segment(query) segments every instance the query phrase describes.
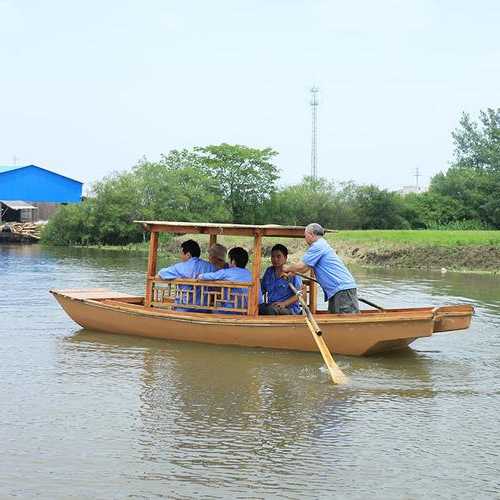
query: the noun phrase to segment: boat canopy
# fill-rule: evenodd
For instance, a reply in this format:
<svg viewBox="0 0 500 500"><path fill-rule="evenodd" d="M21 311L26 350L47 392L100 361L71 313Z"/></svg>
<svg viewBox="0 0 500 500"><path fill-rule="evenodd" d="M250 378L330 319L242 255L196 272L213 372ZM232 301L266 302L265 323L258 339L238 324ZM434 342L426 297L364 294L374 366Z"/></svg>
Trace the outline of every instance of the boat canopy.
<svg viewBox="0 0 500 500"><path fill-rule="evenodd" d="M162 232L180 234L206 234L219 235L254 236L258 234L262 236L275 237L303 238L305 227L301 226L261 225L251 225L220 223L185 222L169 221L133 221L141 224L146 231L153 232ZM330 230L325 230L325 232L333 232Z"/></svg>
<svg viewBox="0 0 500 500"><path fill-rule="evenodd" d="M157 286L161 285L161 280L156 276L157 268L158 238L159 233L188 234L209 234L209 246L215 245L218 236L244 236L253 237L252 268L252 280L248 292L248 307L247 314L251 316L258 316L258 299L259 295L262 252L262 237L304 238L305 226L257 225L250 225L219 223L187 222L179 221L133 221L142 225L145 231L151 232L147 270L145 302L145 306L154 306ZM311 285L309 293L309 306L314 313L316 310L316 294L315 287Z"/></svg>

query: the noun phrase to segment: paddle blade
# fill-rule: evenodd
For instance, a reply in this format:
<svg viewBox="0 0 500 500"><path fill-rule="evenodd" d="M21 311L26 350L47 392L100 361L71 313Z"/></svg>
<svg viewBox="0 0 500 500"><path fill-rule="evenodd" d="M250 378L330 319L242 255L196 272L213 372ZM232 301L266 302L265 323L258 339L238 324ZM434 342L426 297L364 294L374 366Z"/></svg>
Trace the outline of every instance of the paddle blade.
<svg viewBox="0 0 500 500"><path fill-rule="evenodd" d="M313 325L310 321L306 315L306 321L313 337L315 340L319 350L328 369L333 382L333 383L338 384L343 384L347 383L349 379L342 371L335 362L322 336L318 336Z"/></svg>

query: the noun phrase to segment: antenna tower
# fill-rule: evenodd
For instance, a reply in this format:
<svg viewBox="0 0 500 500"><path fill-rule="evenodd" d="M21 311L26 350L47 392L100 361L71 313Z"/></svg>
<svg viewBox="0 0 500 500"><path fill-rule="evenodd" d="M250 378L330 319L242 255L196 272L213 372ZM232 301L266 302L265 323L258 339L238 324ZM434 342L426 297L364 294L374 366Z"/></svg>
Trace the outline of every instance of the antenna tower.
<svg viewBox="0 0 500 500"><path fill-rule="evenodd" d="M416 179L416 191L419 192L420 192L419 179L421 176L420 171L418 167L416 167L415 173L414 175Z"/></svg>
<svg viewBox="0 0 500 500"><path fill-rule="evenodd" d="M318 160L317 153L317 113L319 102L318 97L319 89L317 86L313 86L310 91L311 93L311 101L310 101L312 116L312 131L311 154L311 177L315 180L317 180L317 164Z"/></svg>

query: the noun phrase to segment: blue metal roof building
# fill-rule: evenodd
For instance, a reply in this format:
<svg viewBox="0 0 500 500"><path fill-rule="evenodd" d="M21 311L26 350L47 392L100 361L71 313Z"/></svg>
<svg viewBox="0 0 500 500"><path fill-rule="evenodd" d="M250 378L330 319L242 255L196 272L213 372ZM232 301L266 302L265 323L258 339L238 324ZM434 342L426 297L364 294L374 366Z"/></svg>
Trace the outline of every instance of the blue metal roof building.
<svg viewBox="0 0 500 500"><path fill-rule="evenodd" d="M0 166L0 200L21 200L33 202L72 203L76 203L81 201L82 191L82 183L73 179L64 176L34 165L28 165L26 166L16 166L4 167Z"/></svg>

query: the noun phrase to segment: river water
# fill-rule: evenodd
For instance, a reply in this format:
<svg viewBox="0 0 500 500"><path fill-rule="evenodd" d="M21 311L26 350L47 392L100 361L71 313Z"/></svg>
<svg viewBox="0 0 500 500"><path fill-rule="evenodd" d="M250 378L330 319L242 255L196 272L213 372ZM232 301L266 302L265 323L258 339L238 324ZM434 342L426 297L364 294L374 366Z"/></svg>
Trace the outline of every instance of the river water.
<svg viewBox="0 0 500 500"><path fill-rule="evenodd" d="M0 246L0 498L131 498L373 498L388 499L443 498L500 498L500 277L416 271L354 269L363 296L386 307L433 305L466 302L477 306L471 330L415 341L412 351L365 358L335 357L351 381L347 386L333 386L318 354L216 346L144 339L85 331L69 319L48 292L50 288L106 287L130 293L143 293L145 256L94 250L45 249L38 246Z"/></svg>

